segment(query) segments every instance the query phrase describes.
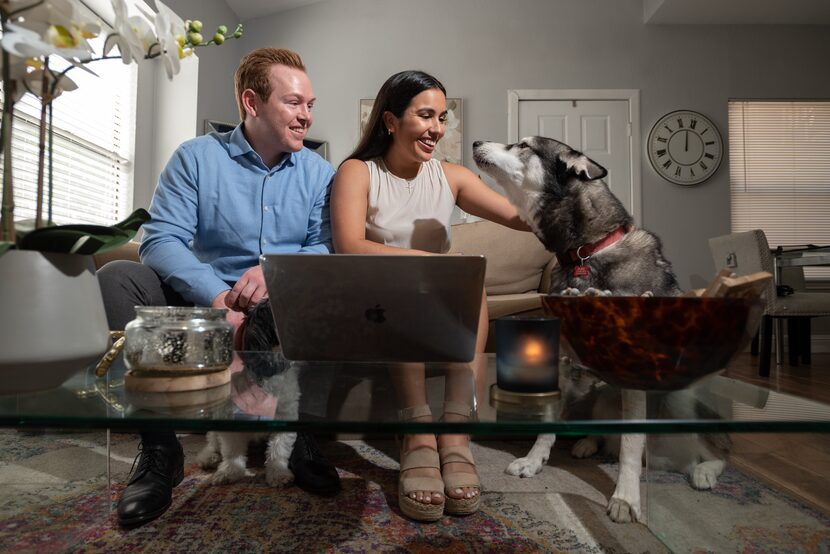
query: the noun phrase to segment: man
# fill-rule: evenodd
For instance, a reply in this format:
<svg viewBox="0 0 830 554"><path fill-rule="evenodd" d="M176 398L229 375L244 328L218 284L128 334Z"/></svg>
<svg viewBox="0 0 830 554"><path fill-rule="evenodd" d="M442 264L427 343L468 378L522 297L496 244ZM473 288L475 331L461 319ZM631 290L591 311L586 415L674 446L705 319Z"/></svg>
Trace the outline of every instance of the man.
<svg viewBox="0 0 830 554"><path fill-rule="evenodd" d="M261 48L242 58L235 75L236 98L242 123L231 132L198 137L181 144L163 170L149 210L153 220L144 225L145 234L139 251L142 263L112 262L98 272L110 328L121 329L135 317L135 305L196 305L229 308L227 319L238 328L247 310L268 294L258 258L261 253L286 252L330 253L331 245L328 199L334 169L319 156L303 148L303 140L311 124L315 97L301 57L288 49ZM118 522L125 526L137 526L161 515L172 503L172 488L183 479L183 452L174 432L143 432L138 464L118 503ZM309 487L334 492L340 487L335 469L322 458L308 435L299 434L290 460L299 486L304 484L301 476L312 475Z"/></svg>

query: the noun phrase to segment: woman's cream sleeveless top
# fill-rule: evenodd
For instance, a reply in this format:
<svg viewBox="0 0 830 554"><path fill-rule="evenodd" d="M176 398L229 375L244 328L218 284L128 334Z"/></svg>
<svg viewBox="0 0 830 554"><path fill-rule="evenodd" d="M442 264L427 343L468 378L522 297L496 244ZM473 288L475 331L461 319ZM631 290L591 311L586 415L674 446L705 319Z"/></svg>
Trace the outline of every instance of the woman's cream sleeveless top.
<svg viewBox="0 0 830 554"><path fill-rule="evenodd" d="M455 203L455 199L447 181L440 161L435 159L423 163L417 176L411 180L402 179L391 173L380 158L366 162L370 178L365 235L366 239L386 245L421 250L436 253L445 253L450 249L450 223Z"/></svg>

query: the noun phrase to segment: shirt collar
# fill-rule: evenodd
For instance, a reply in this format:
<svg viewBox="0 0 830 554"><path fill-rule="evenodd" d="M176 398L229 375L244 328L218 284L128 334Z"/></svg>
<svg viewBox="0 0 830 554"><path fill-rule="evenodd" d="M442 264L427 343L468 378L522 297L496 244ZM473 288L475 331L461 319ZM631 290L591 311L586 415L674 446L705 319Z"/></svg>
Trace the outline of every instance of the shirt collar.
<svg viewBox="0 0 830 554"><path fill-rule="evenodd" d="M229 141L229 153L231 157L243 156L250 153L254 155L258 162L264 166L261 157L252 147L245 137L243 131L244 122L237 125L231 133ZM288 155L283 157L279 163L270 170L276 170L295 165L296 163L295 159L296 153L288 151Z"/></svg>
<svg viewBox="0 0 830 554"><path fill-rule="evenodd" d="M229 153L231 157L241 156L253 151L253 149L244 136L243 129L244 122L236 126L231 133L229 141Z"/></svg>

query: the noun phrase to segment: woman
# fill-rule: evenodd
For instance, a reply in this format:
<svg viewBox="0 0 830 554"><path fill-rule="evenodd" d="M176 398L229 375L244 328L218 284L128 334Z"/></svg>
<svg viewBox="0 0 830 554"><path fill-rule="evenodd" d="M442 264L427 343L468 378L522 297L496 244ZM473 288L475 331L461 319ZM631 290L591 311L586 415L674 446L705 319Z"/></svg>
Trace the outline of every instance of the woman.
<svg viewBox="0 0 830 554"><path fill-rule="evenodd" d="M363 136L355 150L339 167L332 190L331 213L334 246L337 253L419 255L447 253L450 243L450 219L455 205L467 212L519 230L530 230L507 199L488 187L465 167L432 159L435 146L444 135L447 113L445 88L437 79L423 72L410 70L395 74L384 83L377 96ZM468 514L477 511L480 498L480 485L466 435L406 435L402 444L399 501L402 512L413 520L430 521L440 518L444 510L453 514ZM402 419L429 421L431 416L426 400L423 364L393 373L402 406ZM450 371L447 378L443 419L447 421L463 421L470 417L471 388L455 377L463 373ZM488 319L485 293L482 303L476 347L477 352L483 352L487 337ZM483 368L473 363L477 382L483 378Z"/></svg>

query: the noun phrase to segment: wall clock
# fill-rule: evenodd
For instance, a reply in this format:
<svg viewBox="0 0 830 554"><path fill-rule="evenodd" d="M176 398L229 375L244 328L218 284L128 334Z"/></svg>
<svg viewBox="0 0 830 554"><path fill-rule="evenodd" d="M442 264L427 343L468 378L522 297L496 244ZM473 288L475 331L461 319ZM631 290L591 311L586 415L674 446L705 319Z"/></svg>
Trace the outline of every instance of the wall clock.
<svg viewBox="0 0 830 554"><path fill-rule="evenodd" d="M722 137L715 124L707 117L697 112L689 110L676 110L665 115L657 121L650 131L647 144L649 161L656 172L670 182L681 185L693 185L701 183L713 175L717 170L722 160L723 148Z"/></svg>

